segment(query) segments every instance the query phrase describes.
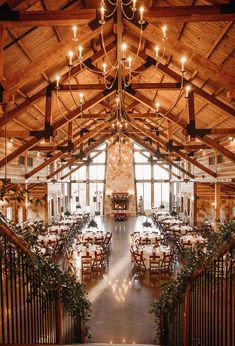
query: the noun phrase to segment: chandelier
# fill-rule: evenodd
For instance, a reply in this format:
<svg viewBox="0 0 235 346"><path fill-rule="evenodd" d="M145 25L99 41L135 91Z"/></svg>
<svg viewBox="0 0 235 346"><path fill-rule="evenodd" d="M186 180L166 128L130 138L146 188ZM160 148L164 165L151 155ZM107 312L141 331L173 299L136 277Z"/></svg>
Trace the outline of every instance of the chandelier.
<svg viewBox="0 0 235 346"><path fill-rule="evenodd" d="M73 50L70 50L67 55L68 62L69 76L68 80L70 85L70 76L71 70L75 64L79 65L89 71L99 75L102 79L106 89L109 90L116 88L116 100L113 113L115 121L112 125L112 129L116 131L117 137L120 137L120 133L127 128L127 123L130 120L125 110L126 105L125 100L125 93L133 78L133 72L135 68L137 59L141 50L143 35L143 24L145 24L144 13L144 6L138 6L138 0L118 0L114 1L110 0L106 1L102 0L100 8L98 12L98 20L101 27L101 44L104 54L104 61L101 68L93 69L84 63L84 48L79 42L79 30L77 26L72 26L72 34ZM161 126L161 122L167 114L171 112L176 105L184 92L185 98L189 98L190 86L184 84L184 79L186 60L186 56L181 56L179 63L179 67L181 75L181 85L176 99L164 114L161 110L161 105L158 99L155 104L156 118L156 128ZM116 60L113 64L107 53L104 36L104 23L116 14L117 22L117 53ZM138 23L140 30L138 42L138 46L136 54L128 55L128 44L123 39L122 27L124 19ZM160 44L156 44L154 49L155 63L156 70L160 62L164 61L166 56L167 44L167 28L164 24L161 29L162 33L160 40ZM80 109L81 115L83 111L82 108L85 100L83 92L79 94L79 99L76 99L71 87L69 87L71 97L77 109ZM60 76L56 75L57 102L57 106L61 114L66 118L66 116L62 111L60 104L59 92L60 88Z"/></svg>

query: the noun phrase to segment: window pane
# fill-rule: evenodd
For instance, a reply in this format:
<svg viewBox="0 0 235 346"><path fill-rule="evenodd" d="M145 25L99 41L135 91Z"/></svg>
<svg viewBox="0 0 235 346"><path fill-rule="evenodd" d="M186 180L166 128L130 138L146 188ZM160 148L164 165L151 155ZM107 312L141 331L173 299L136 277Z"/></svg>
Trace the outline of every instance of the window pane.
<svg viewBox="0 0 235 346"><path fill-rule="evenodd" d="M86 166L83 166L80 168L72 174L71 180L85 180L86 178Z"/></svg>
<svg viewBox="0 0 235 346"><path fill-rule="evenodd" d="M90 204L93 211L94 209L94 212L102 214L103 212L103 194L104 184L102 183L91 183L90 186Z"/></svg>
<svg viewBox="0 0 235 346"><path fill-rule="evenodd" d="M146 163L148 162L148 158L147 158L140 153L138 152L134 152L134 158L135 162L140 163L146 162Z"/></svg>
<svg viewBox="0 0 235 346"><path fill-rule="evenodd" d="M154 179L167 179L165 180L169 179L169 173L161 167L157 165L154 165ZM167 166L166 168L168 168Z"/></svg>
<svg viewBox="0 0 235 346"><path fill-rule="evenodd" d="M149 209L151 209L151 184L149 183L136 183L137 199L137 206L138 204L141 196L143 198L144 204L144 210Z"/></svg>
<svg viewBox="0 0 235 346"><path fill-rule="evenodd" d="M104 152L98 155L98 156L93 159L92 160L93 163L105 163L106 153Z"/></svg>
<svg viewBox="0 0 235 346"><path fill-rule="evenodd" d="M101 165L97 166L95 165L91 165L90 168L90 179L93 180L104 180L105 174L105 165Z"/></svg>
<svg viewBox="0 0 235 346"><path fill-rule="evenodd" d="M169 207L169 183L154 183L154 207L158 207L162 204L164 205L167 210Z"/></svg>
<svg viewBox="0 0 235 346"><path fill-rule="evenodd" d="M135 165L135 171L136 179L139 180L146 180L151 179L151 166L149 165Z"/></svg>
<svg viewBox="0 0 235 346"><path fill-rule="evenodd" d="M76 210L76 206L80 204L81 208L85 208L86 204L86 183L72 183L71 186L72 199L71 202L71 210L74 211Z"/></svg>

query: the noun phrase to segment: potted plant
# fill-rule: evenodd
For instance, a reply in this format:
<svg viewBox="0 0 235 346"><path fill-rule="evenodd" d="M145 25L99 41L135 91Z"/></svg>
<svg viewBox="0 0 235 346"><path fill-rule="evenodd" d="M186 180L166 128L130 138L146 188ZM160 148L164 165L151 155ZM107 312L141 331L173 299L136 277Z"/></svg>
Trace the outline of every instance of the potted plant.
<svg viewBox="0 0 235 346"><path fill-rule="evenodd" d="M87 227L88 228L97 228L98 230L98 225L96 221L93 219L91 219Z"/></svg>
<svg viewBox="0 0 235 346"><path fill-rule="evenodd" d="M170 212L170 215L174 217L178 215L178 213L174 210Z"/></svg>
<svg viewBox="0 0 235 346"><path fill-rule="evenodd" d="M67 209L64 213L65 216L67 217L71 215L71 214Z"/></svg>
<svg viewBox="0 0 235 346"><path fill-rule="evenodd" d="M159 208L162 209L164 209L165 208L164 204L161 204Z"/></svg>
<svg viewBox="0 0 235 346"><path fill-rule="evenodd" d="M151 222L150 222L146 220L146 221L142 223L142 226L145 227L152 227L152 226Z"/></svg>
<svg viewBox="0 0 235 346"><path fill-rule="evenodd" d="M81 205L79 203L76 205L76 209L81 209Z"/></svg>

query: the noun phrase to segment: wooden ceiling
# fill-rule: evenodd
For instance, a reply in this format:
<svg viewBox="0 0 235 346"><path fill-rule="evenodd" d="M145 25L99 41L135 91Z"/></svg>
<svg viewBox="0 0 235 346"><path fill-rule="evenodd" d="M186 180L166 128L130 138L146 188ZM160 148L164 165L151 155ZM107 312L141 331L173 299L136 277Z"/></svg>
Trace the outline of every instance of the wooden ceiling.
<svg viewBox="0 0 235 346"><path fill-rule="evenodd" d="M5 157L0 157L0 168L23 153L32 150L53 153L53 156L27 174L27 179L57 159L66 158L64 166L69 167L78 159L68 153L79 154L81 150L87 154L98 145L114 134L111 124L115 120L113 113L115 108L116 84L109 90L105 89L103 77L100 73L95 73L90 70L102 71L102 64L107 61L106 53L111 63L115 63L117 53L116 16L110 17L103 26L106 51L105 53L101 41L101 27L98 21L100 1L78 0L9 0L0 2L0 70L1 90L0 99L2 106L0 121L0 136L3 144L5 135L15 140L12 151ZM139 55L135 58L139 42L140 28L137 17L134 21L123 20L123 40L127 45L127 54L133 57L134 65L131 82L125 91L125 110L128 116L128 124L124 131L126 135L145 147L155 156L161 151L168 163L175 164L174 160L180 157L185 159L205 174L215 178L217 173L200 161L200 149L211 150L220 153L233 164L235 163L235 141L231 141L231 136L235 137L235 109L234 105L235 81L235 54L234 50L235 34L234 20L235 16L234 1L185 0L182 7L182 1L173 0L163 1L137 1L145 8L145 21ZM74 49L71 28L75 23L78 27L79 44L83 46L83 65L75 61L69 73L68 67L67 52ZM156 67L154 47L162 44L162 24L167 24L166 54ZM184 86L191 85L190 97L186 99L180 88L181 79L180 62L182 55L187 57L184 78ZM59 94L57 98L55 77L58 73L61 77ZM79 103L79 93L84 92L84 102L81 109ZM160 113L156 114L156 101L160 101ZM50 138L50 142L42 143L45 134ZM109 76L111 82L115 74ZM48 127L45 133L45 121Z"/></svg>

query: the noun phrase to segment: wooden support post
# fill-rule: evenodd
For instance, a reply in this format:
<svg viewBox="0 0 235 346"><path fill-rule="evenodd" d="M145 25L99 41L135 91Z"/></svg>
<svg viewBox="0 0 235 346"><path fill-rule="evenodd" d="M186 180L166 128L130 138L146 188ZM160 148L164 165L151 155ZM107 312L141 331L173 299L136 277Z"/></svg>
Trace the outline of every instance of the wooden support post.
<svg viewBox="0 0 235 346"><path fill-rule="evenodd" d="M190 136L190 138L192 141L195 140L196 136L196 129L195 116L194 99L194 94L191 92L189 92L188 99L188 123L187 130L188 128L188 133Z"/></svg>
<svg viewBox="0 0 235 346"><path fill-rule="evenodd" d="M90 206L90 183L89 174L90 168L89 163L86 167L86 206Z"/></svg>
<svg viewBox="0 0 235 346"><path fill-rule="evenodd" d="M152 162L151 165L151 207L153 207L155 202L154 199L154 166Z"/></svg>
<svg viewBox="0 0 235 346"><path fill-rule="evenodd" d="M52 111L51 107L52 103L52 91L50 86L47 86L46 91L46 99L45 116L45 141L48 142L50 141L51 133L52 116Z"/></svg>
<svg viewBox="0 0 235 346"><path fill-rule="evenodd" d="M194 182L193 188L194 192L193 190L194 198L193 213L193 225L196 226L197 224L197 184L198 183Z"/></svg>
<svg viewBox="0 0 235 346"><path fill-rule="evenodd" d="M44 204L44 222L47 227L49 221L48 208L48 196L47 194L47 199Z"/></svg>
<svg viewBox="0 0 235 346"><path fill-rule="evenodd" d="M190 321L190 287L188 286L186 290L185 298L185 302L184 319L184 346L188 346L190 345L189 340Z"/></svg>
<svg viewBox="0 0 235 346"><path fill-rule="evenodd" d="M4 81L3 80L3 66L4 62L3 53L4 43L3 41L4 27L3 25L0 25L0 82Z"/></svg>
<svg viewBox="0 0 235 346"><path fill-rule="evenodd" d="M170 182L169 185L169 210L172 211L173 211L173 206L174 208L173 201L173 184L175 184L171 181L172 177L172 168L170 164L169 169L170 167L169 178Z"/></svg>
<svg viewBox="0 0 235 346"><path fill-rule="evenodd" d="M61 301L59 297L56 297L55 307L56 321L56 344L62 344L62 305Z"/></svg>
<svg viewBox="0 0 235 346"><path fill-rule="evenodd" d="M215 211L216 227L216 231L217 229L217 224L220 220L220 216L221 200L221 188L220 190L221 186L219 182L215 183Z"/></svg>

